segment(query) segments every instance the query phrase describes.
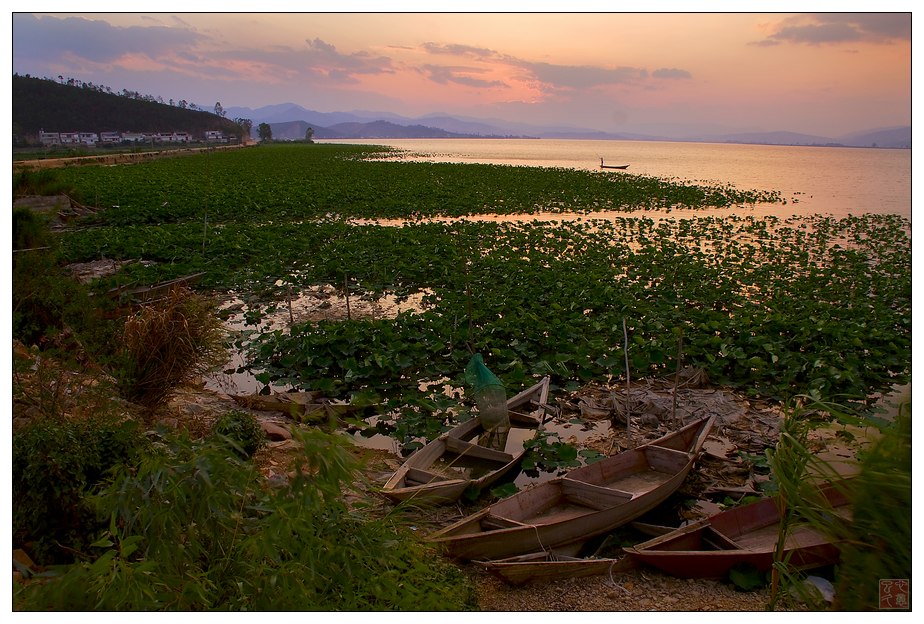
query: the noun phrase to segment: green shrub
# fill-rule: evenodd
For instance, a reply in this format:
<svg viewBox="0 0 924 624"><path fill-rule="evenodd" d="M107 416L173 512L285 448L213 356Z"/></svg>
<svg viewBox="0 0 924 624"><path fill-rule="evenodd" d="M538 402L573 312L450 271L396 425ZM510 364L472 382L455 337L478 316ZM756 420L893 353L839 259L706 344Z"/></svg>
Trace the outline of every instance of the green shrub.
<svg viewBox="0 0 924 624"><path fill-rule="evenodd" d="M59 254L53 251L32 251L18 254L12 270L12 337L28 346L39 345L43 350L54 346L61 349L61 355L69 354L73 359L86 353L94 357L104 357L118 341L113 339L116 325L106 318L105 310L113 304L104 298L91 296L90 288L76 280L61 266Z"/></svg>
<svg viewBox="0 0 924 624"><path fill-rule="evenodd" d="M99 489L113 468L134 465L148 443L135 422L102 418L74 421L43 418L17 431L12 441L12 511L14 544L29 545L29 553L37 563L44 564L73 560L76 553L83 552L99 529L88 496Z"/></svg>
<svg viewBox="0 0 924 624"><path fill-rule="evenodd" d="M31 249L47 245L49 236L47 219L27 208L14 208L12 216L12 237L14 250ZM14 253L14 261L18 255Z"/></svg>
<svg viewBox="0 0 924 624"><path fill-rule="evenodd" d="M270 489L253 465L227 453L227 448L211 439L198 446L182 439L172 442L167 453L147 458L136 471L122 470L112 486L98 498L100 513L110 516L109 531L94 543L95 561L71 566L45 584L34 583L15 589L14 604L20 610L199 610L278 611L461 610L473 606L473 591L461 572L419 542L406 530L346 505L342 492L356 477L356 462L341 438L316 431L297 436L304 447L303 461L288 486Z"/></svg>
<svg viewBox="0 0 924 624"><path fill-rule="evenodd" d="M231 442L238 453L245 459L251 457L266 444L266 435L256 417L249 413L236 410L232 410L221 416L214 424L212 430L213 434L224 438Z"/></svg>
<svg viewBox="0 0 924 624"><path fill-rule="evenodd" d="M14 197L19 197L31 195L47 195L70 194L72 186L61 178L58 171L51 169L41 169L35 170L27 169L13 174L12 184Z"/></svg>

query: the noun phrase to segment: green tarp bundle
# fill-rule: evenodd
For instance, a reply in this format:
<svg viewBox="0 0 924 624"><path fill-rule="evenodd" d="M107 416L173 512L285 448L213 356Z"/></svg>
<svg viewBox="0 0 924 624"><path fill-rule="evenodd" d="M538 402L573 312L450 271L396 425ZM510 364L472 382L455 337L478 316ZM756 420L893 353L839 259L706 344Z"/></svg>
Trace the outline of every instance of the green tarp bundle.
<svg viewBox="0 0 924 624"><path fill-rule="evenodd" d="M487 368L480 354L475 354L470 360L465 370L465 376L467 383L473 387L473 396L475 400L483 427L489 431L495 430L504 431L509 430L510 424L506 400L506 394L503 384L500 379Z"/></svg>

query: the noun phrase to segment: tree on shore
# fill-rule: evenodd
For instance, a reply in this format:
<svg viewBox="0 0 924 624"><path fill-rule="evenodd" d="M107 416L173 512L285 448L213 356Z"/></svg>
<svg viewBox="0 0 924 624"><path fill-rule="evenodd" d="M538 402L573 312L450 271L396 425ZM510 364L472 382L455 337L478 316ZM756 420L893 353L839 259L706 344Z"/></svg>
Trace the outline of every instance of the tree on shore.
<svg viewBox="0 0 924 624"><path fill-rule="evenodd" d="M253 122L251 119L243 118L235 118L234 121L240 128L242 136L242 138L245 142L251 140L251 134Z"/></svg>

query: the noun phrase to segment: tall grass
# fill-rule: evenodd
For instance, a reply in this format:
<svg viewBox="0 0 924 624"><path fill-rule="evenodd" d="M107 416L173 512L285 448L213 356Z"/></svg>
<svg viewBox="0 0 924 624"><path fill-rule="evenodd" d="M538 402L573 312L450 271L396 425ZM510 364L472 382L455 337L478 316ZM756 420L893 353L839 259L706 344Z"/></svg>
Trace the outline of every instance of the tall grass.
<svg viewBox="0 0 924 624"><path fill-rule="evenodd" d="M879 581L883 579L911 579L912 500L911 495L911 419L910 404L903 406L893 423L871 418L863 418L837 405L829 403L813 403L808 407L795 408L784 419L779 442L770 454L770 462L784 509L779 544L796 523L805 523L822 532L840 546L841 558L835 574L836 608L851 611L879 609ZM858 473L847 480L843 479L836 468L813 453L808 447L808 434L816 424L810 419L819 409L839 422L857 424L878 430L880 434L866 451L859 455ZM834 484L851 502L851 516L846 518L833 512L819 488L826 484ZM774 589L771 606L779 599L778 580L800 589L800 577L780 556L774 566Z"/></svg>

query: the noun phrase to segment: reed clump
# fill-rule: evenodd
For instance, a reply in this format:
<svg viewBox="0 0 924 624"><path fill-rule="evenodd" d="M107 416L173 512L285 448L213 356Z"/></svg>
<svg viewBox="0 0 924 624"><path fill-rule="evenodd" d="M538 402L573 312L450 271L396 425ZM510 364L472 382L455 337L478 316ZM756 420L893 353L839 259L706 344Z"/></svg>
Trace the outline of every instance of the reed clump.
<svg viewBox="0 0 924 624"><path fill-rule="evenodd" d="M122 334L121 367L117 374L121 391L125 398L141 406L150 414L165 403L181 384L205 373L225 361L224 331L209 300L184 288L172 288L163 301L142 306L138 312L126 320Z"/></svg>

